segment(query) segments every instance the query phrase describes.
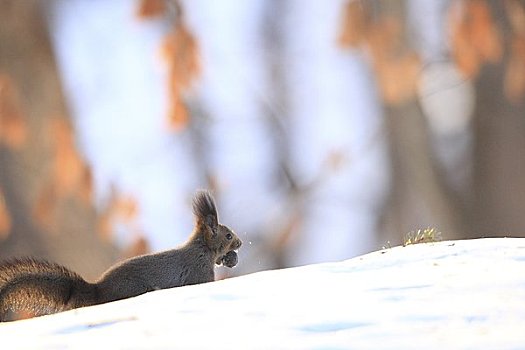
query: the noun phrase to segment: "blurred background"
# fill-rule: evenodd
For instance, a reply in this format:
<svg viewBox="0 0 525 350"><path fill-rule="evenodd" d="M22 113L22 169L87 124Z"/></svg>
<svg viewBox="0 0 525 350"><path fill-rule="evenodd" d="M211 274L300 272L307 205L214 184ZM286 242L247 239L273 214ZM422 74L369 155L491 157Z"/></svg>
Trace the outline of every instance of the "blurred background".
<svg viewBox="0 0 525 350"><path fill-rule="evenodd" d="M525 235L525 0L243 0L53 0L0 0L0 258L30 255L58 261L92 280L118 259L173 247L184 242L192 230L191 199L197 188L210 188L216 197L221 222L235 230L243 241L238 268L218 270L221 278L261 270L328 261L337 261L400 243L408 232L432 226L446 239Z"/></svg>

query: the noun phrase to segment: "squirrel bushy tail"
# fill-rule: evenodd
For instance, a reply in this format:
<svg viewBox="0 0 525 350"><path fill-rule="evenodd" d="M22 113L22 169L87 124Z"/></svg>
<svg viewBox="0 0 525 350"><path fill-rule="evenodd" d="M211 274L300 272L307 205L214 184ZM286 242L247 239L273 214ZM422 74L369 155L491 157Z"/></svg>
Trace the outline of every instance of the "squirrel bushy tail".
<svg viewBox="0 0 525 350"><path fill-rule="evenodd" d="M93 305L96 299L96 286L90 284L77 274L58 264L30 259L15 259L0 264L0 321L4 320L9 310L16 311L26 310L31 312L35 315L42 315L71 309L83 306Z"/></svg>

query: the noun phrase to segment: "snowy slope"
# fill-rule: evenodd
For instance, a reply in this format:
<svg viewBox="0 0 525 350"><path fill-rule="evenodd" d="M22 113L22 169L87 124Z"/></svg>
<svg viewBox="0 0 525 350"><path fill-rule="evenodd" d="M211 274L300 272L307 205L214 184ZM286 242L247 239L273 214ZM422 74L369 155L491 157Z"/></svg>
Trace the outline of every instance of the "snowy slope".
<svg viewBox="0 0 525 350"><path fill-rule="evenodd" d="M172 349L370 349L516 349L525 347L525 239L502 238L443 242L394 248L369 254L342 262L321 264L282 270L264 272L207 284L154 292L131 299L39 318L0 325L1 348L82 349Z"/></svg>

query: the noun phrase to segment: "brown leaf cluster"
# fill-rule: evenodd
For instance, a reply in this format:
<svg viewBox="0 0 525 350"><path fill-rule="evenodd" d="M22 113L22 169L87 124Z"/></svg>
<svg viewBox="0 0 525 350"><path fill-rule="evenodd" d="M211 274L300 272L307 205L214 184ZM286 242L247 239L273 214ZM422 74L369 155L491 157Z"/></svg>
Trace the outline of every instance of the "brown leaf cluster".
<svg viewBox="0 0 525 350"><path fill-rule="evenodd" d="M166 0L140 0L137 9L136 16L141 19L148 19L158 17L164 15L166 11Z"/></svg>
<svg viewBox="0 0 525 350"><path fill-rule="evenodd" d="M142 235L138 235L130 245L125 248L121 254L122 259L126 259L137 256L141 255L148 254L151 250L148 240Z"/></svg>
<svg viewBox="0 0 525 350"><path fill-rule="evenodd" d="M92 173L90 168L86 163L76 148L73 130L70 124L64 118L56 118L51 121L49 130L51 138L53 142L52 165L52 171L48 182L40 195L35 207L34 214L38 222L48 227L52 224L54 211L59 202L69 197L77 198L81 200L86 204L91 203L92 189Z"/></svg>
<svg viewBox="0 0 525 350"><path fill-rule="evenodd" d="M136 226L135 221L139 212L139 206L137 200L132 196L122 194L113 189L109 203L107 207L99 219L99 231L104 239L110 239L112 235L114 226L118 223L124 224L133 231L137 232L141 231Z"/></svg>
<svg viewBox="0 0 525 350"><path fill-rule="evenodd" d="M450 10L450 15L451 41L453 56L458 67L466 77L471 78L476 76L484 63L496 63L501 60L503 53L502 34L493 19L488 5L485 0L465 0L467 1L453 3Z"/></svg>
<svg viewBox="0 0 525 350"><path fill-rule="evenodd" d="M504 89L506 97L512 102L517 103L525 96L525 2L514 0L507 0L505 4L506 12L510 22L512 31L512 35L509 58L506 68L504 83Z"/></svg>
<svg viewBox="0 0 525 350"><path fill-rule="evenodd" d="M77 195L87 203L91 202L92 182L92 178L91 171L79 153L75 144L74 134L71 125L64 119L57 118L51 123L52 133L55 143L54 147L53 176L55 180L56 188L58 195L62 197L69 195Z"/></svg>
<svg viewBox="0 0 525 350"><path fill-rule="evenodd" d="M8 211L7 205L5 199L5 197L1 188L0 189L0 241L6 239L10 232L12 226L11 217Z"/></svg>
<svg viewBox="0 0 525 350"><path fill-rule="evenodd" d="M12 80L6 74L0 74L0 142L13 149L18 149L24 145L27 139L27 128L25 118L22 112L18 92Z"/></svg>
<svg viewBox="0 0 525 350"><path fill-rule="evenodd" d="M344 8L342 25L340 31L338 39L338 44L342 47L356 47L365 40L365 36L367 24L366 14L362 6L362 3L358 1L348 1Z"/></svg>
<svg viewBox="0 0 525 350"><path fill-rule="evenodd" d="M170 127L176 131L184 128L189 121L189 116L187 108L184 102L184 93L191 85L200 72L199 55L198 46L196 40L180 19L175 25L171 32L166 37L162 46L162 53L168 65L168 77L170 104L168 117Z"/></svg>
<svg viewBox="0 0 525 350"><path fill-rule="evenodd" d="M169 7L167 5L167 0L140 0L137 13L139 18L152 18L164 15L174 22L172 29L165 37L161 45L161 53L167 65L168 71L168 91L169 95L168 118L168 125L171 130L176 131L184 129L187 125L189 121L189 112L185 102L185 93L200 72L199 51L196 39L188 29L184 21L183 10L180 2L176 0L172 0Z"/></svg>
<svg viewBox="0 0 525 350"><path fill-rule="evenodd" d="M421 65L418 55L403 43L403 26L399 18L384 13L376 19L372 19L362 1L355 1L349 0L346 5L338 38L338 45L343 48L352 48L363 47L370 53L379 88L384 102L391 105L401 104L415 97L418 75Z"/></svg>

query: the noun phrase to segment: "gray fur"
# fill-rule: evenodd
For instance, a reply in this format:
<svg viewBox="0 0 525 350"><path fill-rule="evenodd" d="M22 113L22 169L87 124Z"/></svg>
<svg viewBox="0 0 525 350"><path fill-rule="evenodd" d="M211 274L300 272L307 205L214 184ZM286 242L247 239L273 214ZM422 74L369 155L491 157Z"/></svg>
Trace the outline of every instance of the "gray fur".
<svg viewBox="0 0 525 350"><path fill-rule="evenodd" d="M19 259L6 262L0 265L0 322L7 311L29 311L36 315L40 315L52 313L81 306L85 306L95 303L95 287L85 281L78 275L62 266L52 263L30 259ZM81 305L75 303L82 298Z"/></svg>
<svg viewBox="0 0 525 350"><path fill-rule="evenodd" d="M195 196L193 202L193 210L196 220L195 227L188 241L178 248L158 253L135 257L118 263L106 271L96 283L88 283L79 275L58 264L28 259L8 261L0 265L0 322L8 310L28 310L37 315L47 314L131 297L155 290L209 282L214 281L214 265L223 263L227 267L234 267L238 261L236 251L243 243L228 227L218 223L218 217L214 199L208 191L199 191Z"/></svg>

